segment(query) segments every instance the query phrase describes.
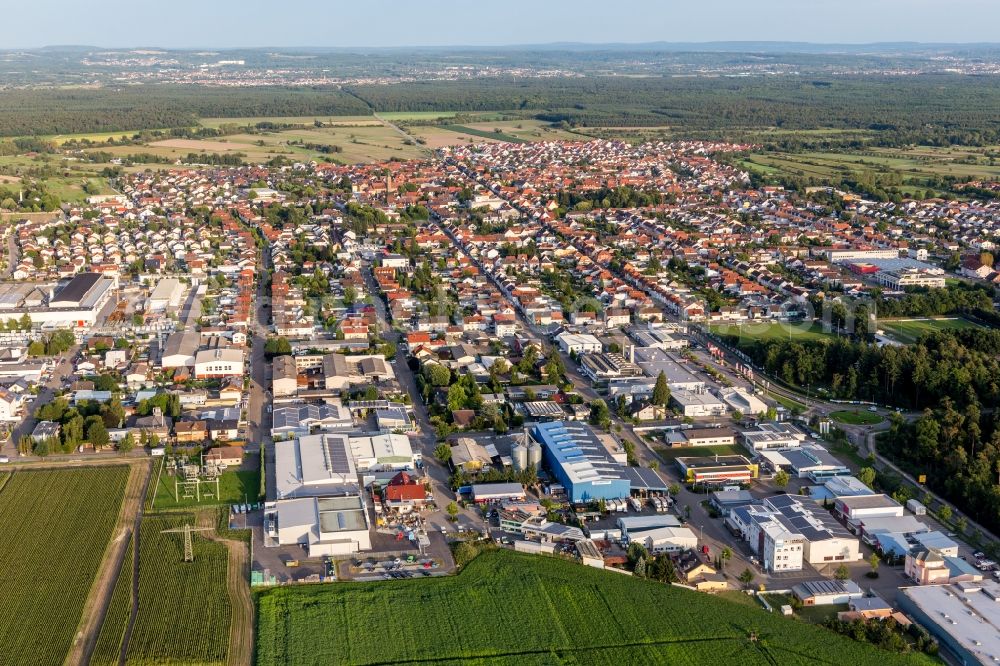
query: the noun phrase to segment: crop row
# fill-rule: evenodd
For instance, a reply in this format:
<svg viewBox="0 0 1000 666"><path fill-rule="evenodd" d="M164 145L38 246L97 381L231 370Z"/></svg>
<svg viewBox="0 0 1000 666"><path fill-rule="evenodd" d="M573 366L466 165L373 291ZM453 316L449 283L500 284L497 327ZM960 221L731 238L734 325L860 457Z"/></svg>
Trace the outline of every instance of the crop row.
<svg viewBox="0 0 1000 666"><path fill-rule="evenodd" d="M0 523L4 531L4 544L0 551L0 640L0 664L60 664L68 652L85 603L117 520L129 472L126 466L66 470L17 471L9 478L0 493Z"/></svg>
<svg viewBox="0 0 1000 666"><path fill-rule="evenodd" d="M139 601L137 618L127 649L127 664L158 664L171 663L224 664L227 658L232 615L227 587L227 551L224 545L208 541L196 532L193 536L195 561L183 562L183 534L162 532L167 529L175 529L195 521L189 514L147 515L142 522L139 543Z"/></svg>
<svg viewBox="0 0 1000 666"><path fill-rule="evenodd" d="M90 662L91 666L118 666L120 659L121 646L131 613L134 552L134 539L130 538L108 608Z"/></svg>
<svg viewBox="0 0 1000 666"><path fill-rule="evenodd" d="M260 666L347 663L397 663L403 661L490 663L716 663L723 653L727 663L769 663L774 657L769 646L782 645L781 660L788 663L903 663L903 658L843 639L822 628L788 620L710 596L549 559L496 551L479 556L458 577L270 589L257 593L257 662ZM752 644L751 635L761 638Z"/></svg>

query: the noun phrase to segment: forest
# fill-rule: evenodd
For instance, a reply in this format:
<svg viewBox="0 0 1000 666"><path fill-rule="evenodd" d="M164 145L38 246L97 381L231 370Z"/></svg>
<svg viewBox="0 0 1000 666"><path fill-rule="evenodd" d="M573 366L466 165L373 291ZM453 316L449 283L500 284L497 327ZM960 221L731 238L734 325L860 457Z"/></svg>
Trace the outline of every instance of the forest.
<svg viewBox="0 0 1000 666"><path fill-rule="evenodd" d="M923 75L902 77L831 76L824 79L803 76L730 78L626 77L600 76L415 82L327 87L262 87L230 88L174 85L84 89L19 89L6 91L0 100L0 137L192 127L204 117L254 118L321 115L367 115L373 112L454 111L461 112L506 111L569 126L590 127L664 127L675 137L757 140L762 129L778 128L782 134L768 141L782 149L819 143L850 148L852 143L893 146L911 144L944 145L982 145L1000 142L1000 121L993 112L1000 104L1000 79L951 75ZM819 128L862 130L865 136L802 135L795 132Z"/></svg>
<svg viewBox="0 0 1000 666"><path fill-rule="evenodd" d="M942 331L923 336L913 346L879 346L847 339L798 341L772 340L756 342L748 348L750 355L767 370L790 384L826 388L830 397L851 400L864 400L925 411L919 419L909 425L896 413L891 430L879 441L880 450L916 474L928 473L930 487L961 507L964 512L993 530L1000 529L1000 485L996 484L1000 468L1000 422L997 418L1000 401L1000 330L970 328Z"/></svg>

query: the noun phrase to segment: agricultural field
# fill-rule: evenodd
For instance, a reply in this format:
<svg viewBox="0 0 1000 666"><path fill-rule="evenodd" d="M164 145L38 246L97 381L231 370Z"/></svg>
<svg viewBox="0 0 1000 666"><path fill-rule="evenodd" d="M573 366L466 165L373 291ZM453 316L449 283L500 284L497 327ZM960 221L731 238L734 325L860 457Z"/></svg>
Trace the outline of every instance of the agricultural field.
<svg viewBox="0 0 1000 666"><path fill-rule="evenodd" d="M4 525L6 544L0 551L0 594L4 601L0 617L0 664L59 664L70 650L84 608L117 522L129 474L127 465L67 470L16 471L7 481L0 492L0 524Z"/></svg>
<svg viewBox="0 0 1000 666"><path fill-rule="evenodd" d="M193 498L178 497L176 494L175 477L160 473L158 480L154 472L155 487L150 488L151 508L159 511L166 510L248 502L256 502L259 496L260 474L258 470L238 470L228 469L220 475L219 498L203 497L200 502ZM211 492L215 493L213 485ZM207 486L201 490L207 490Z"/></svg>
<svg viewBox="0 0 1000 666"><path fill-rule="evenodd" d="M520 666L560 663L698 664L719 663L760 664L809 664L880 663L885 665L933 663L919 656L901 656L858 643L813 626L706 595L589 568L561 560L494 550L479 556L457 577L366 583L274 588L257 592L258 625L256 662L259 666L349 663L381 664L410 663L516 664Z"/></svg>
<svg viewBox="0 0 1000 666"><path fill-rule="evenodd" d="M938 331L972 328L981 328L978 324L963 318L923 318L921 319L907 319L879 320L878 327L888 336L904 344L914 344L921 335Z"/></svg>
<svg viewBox="0 0 1000 666"><path fill-rule="evenodd" d="M130 538L103 622L98 638L90 658L90 665L95 666L115 666L119 664L121 647L131 613L134 560L134 540Z"/></svg>
<svg viewBox="0 0 1000 666"><path fill-rule="evenodd" d="M225 545L204 538L197 533L193 534L194 562L183 562L183 535L175 533L164 534L162 530L179 528L185 524L195 524L192 514L171 514L167 515L147 515L142 522L139 541L138 611L134 627L126 648L127 664L226 664L228 659L233 606L227 588L228 551ZM106 621L97 646L109 646L119 639L120 621Z"/></svg>
<svg viewBox="0 0 1000 666"><path fill-rule="evenodd" d="M182 160L191 154L242 154L245 161L256 163L266 162L279 156L292 160L311 160L350 163L381 161L419 157L423 151L419 146L406 144L406 139L393 128L371 119L337 122L321 127L313 127L311 118L306 127L246 134L237 134L208 139L167 139L152 142L146 145L117 146L91 149L123 157L132 154L153 154L171 161Z"/></svg>
<svg viewBox="0 0 1000 666"><path fill-rule="evenodd" d="M516 120L480 120L458 124L434 125L406 125L406 131L424 142L427 147L432 148L475 142L493 142L498 141L521 142L566 140L573 141L589 140L587 136L552 127L550 123L531 119L520 119Z"/></svg>
<svg viewBox="0 0 1000 666"><path fill-rule="evenodd" d="M235 117L203 118L199 119L199 124L204 127L213 128L218 128L224 125L254 125L267 122L278 124L293 125L313 125L317 120L326 125L346 125L359 124L382 125L373 115L355 116L336 116L314 115L312 116L282 116L260 117Z"/></svg>
<svg viewBox="0 0 1000 666"><path fill-rule="evenodd" d="M757 322L738 325L733 323L709 325L709 330L716 335L733 337L737 338L739 344L748 344L752 342L780 339L815 340L832 338L832 334L824 331L821 324L814 322L796 322L792 323L778 322Z"/></svg>
<svg viewBox="0 0 1000 666"><path fill-rule="evenodd" d="M741 167L767 175L778 174L838 182L844 178L856 178L866 172L882 177L889 175L898 178L898 184L885 188L905 195L926 188L928 179L950 176L963 180L979 178L990 179L1000 178L1000 163L994 158L998 147L959 147L943 148L921 146L905 148L884 148L872 147L856 152L767 152L750 154L738 162Z"/></svg>

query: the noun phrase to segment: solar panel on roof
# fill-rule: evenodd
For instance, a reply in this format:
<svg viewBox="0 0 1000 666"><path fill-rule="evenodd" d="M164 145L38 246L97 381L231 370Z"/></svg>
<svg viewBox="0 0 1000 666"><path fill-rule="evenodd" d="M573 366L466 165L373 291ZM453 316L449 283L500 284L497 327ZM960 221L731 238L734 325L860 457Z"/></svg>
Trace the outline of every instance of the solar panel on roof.
<svg viewBox="0 0 1000 666"><path fill-rule="evenodd" d="M331 471L340 474L346 474L350 473L350 464L349 457L345 448L339 440L334 441L328 440L327 443Z"/></svg>

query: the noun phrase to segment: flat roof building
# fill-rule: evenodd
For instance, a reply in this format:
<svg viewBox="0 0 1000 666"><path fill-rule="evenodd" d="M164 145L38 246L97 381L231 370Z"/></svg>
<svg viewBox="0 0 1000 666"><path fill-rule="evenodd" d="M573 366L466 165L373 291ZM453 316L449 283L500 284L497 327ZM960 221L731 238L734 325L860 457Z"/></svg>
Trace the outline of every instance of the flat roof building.
<svg viewBox="0 0 1000 666"><path fill-rule="evenodd" d="M1000 585L990 582L973 584L937 585L902 588L897 599L903 611L928 630L965 664L1000 664Z"/></svg>
<svg viewBox="0 0 1000 666"><path fill-rule="evenodd" d="M685 481L689 483L705 483L724 484L732 482L747 483L759 476L759 466L741 455L729 455L727 456L687 457L677 457L676 462Z"/></svg>
<svg viewBox="0 0 1000 666"><path fill-rule="evenodd" d="M667 485L654 471L646 468L624 466L616 461L607 447L590 426L577 422L556 421L536 424L531 435L542 445L545 462L554 475L565 488L571 502L580 503L600 499L613 499L629 497L632 490L665 491Z"/></svg>

